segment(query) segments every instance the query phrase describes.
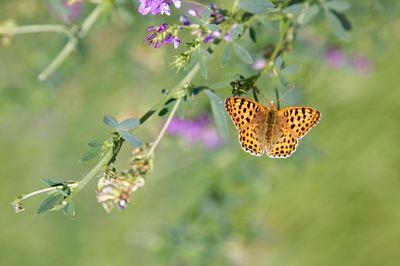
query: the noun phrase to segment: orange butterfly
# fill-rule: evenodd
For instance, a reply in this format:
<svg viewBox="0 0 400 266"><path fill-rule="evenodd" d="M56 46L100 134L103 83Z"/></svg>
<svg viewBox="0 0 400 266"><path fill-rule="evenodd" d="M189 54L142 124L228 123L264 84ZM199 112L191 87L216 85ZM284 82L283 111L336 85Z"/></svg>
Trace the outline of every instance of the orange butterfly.
<svg viewBox="0 0 400 266"><path fill-rule="evenodd" d="M266 152L268 156L273 158L280 157L288 157L295 151L298 144L298 140L304 136L311 128L318 124L321 118L321 114L318 110L308 107L289 107L284 109L278 110L275 104L272 102L267 106L262 105L256 101L240 97L228 97L225 101L225 108L239 132L239 141L244 150L256 156L261 156Z"/></svg>

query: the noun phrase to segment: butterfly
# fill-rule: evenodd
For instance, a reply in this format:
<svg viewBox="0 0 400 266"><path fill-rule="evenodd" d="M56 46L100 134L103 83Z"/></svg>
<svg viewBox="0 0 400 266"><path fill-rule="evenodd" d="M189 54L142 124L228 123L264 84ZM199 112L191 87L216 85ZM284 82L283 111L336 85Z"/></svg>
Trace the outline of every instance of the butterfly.
<svg viewBox="0 0 400 266"><path fill-rule="evenodd" d="M317 125L321 118L321 114L318 110L308 107L290 107L279 110L272 101L267 107L253 100L240 97L228 97L225 101L225 108L227 113L231 118L239 133L239 141L244 151L256 156L260 156L265 153L270 157L274 158L279 157L283 158L288 157L295 151L300 139L307 134L310 129Z"/></svg>

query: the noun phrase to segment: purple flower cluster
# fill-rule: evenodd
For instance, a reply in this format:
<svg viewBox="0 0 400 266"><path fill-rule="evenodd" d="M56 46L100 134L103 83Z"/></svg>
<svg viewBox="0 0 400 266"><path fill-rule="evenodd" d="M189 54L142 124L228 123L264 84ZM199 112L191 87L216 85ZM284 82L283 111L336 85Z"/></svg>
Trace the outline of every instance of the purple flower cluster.
<svg viewBox="0 0 400 266"><path fill-rule="evenodd" d="M173 119L170 125L167 130L168 134L180 136L186 144L199 144L206 149L215 149L221 146L224 143L216 130L211 124L211 119L209 113L203 113L196 118L191 120L187 120Z"/></svg>
<svg viewBox="0 0 400 266"><path fill-rule="evenodd" d="M141 15L146 15L149 13L152 15L162 14L171 15L171 12L170 7L173 3L176 8L180 8L181 4L181 0L140 0L140 5L138 10Z"/></svg>
<svg viewBox="0 0 400 266"><path fill-rule="evenodd" d="M225 21L225 17L224 13L213 4L212 4L208 6L211 10L210 18L208 22L209 24L213 24L217 25L223 23L221 22ZM217 31L213 31L209 33L204 34L204 32L198 31L192 32L199 37L203 37L203 39L204 43L208 43L219 37L220 37L221 33L219 30ZM202 18L204 12L204 8L197 5L193 5L191 6L193 7L188 10L188 15L192 16L193 17ZM184 15L180 17L180 21L183 25L188 26L192 24L192 22L188 16Z"/></svg>
<svg viewBox="0 0 400 266"><path fill-rule="evenodd" d="M366 56L360 55L350 55L338 49L328 49L325 53L325 59L329 67L334 68L339 68L349 66L358 73L362 75L367 75L373 72L374 67L372 63L371 63Z"/></svg>
<svg viewBox="0 0 400 266"><path fill-rule="evenodd" d="M176 50L179 47L181 42L178 36L169 31L170 27L167 23L164 23L159 26L152 26L148 27L146 31L151 33L151 34L147 36L144 40L145 43L150 46L154 46L155 48L159 48L164 44L168 44L173 43Z"/></svg>

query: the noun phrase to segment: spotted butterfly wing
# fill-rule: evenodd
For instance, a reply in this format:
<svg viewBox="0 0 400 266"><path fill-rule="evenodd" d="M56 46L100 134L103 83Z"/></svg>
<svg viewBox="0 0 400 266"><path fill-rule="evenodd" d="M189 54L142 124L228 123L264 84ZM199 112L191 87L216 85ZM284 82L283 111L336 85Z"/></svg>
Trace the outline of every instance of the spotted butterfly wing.
<svg viewBox="0 0 400 266"><path fill-rule="evenodd" d="M292 153L294 153L298 144L298 137L295 136L290 130L284 129L283 128L282 134L278 139L276 143L268 150L266 151L268 156L272 158L276 158L278 157L285 158L291 156Z"/></svg>
<svg viewBox="0 0 400 266"><path fill-rule="evenodd" d="M255 123L255 119L260 117L260 115L264 114L266 108L257 102L256 101L239 97L228 97L225 101L225 108L227 112L231 118L237 129L243 128L247 126L251 123Z"/></svg>
<svg viewBox="0 0 400 266"><path fill-rule="evenodd" d="M262 133L261 133L263 129L257 124L252 124L239 130L239 141L241 145L242 149L251 154L256 156L260 156L264 154L264 142L262 138L261 140Z"/></svg>
<svg viewBox="0 0 400 266"><path fill-rule="evenodd" d="M225 108L228 114L231 118L234 124L239 131L239 142L241 143L241 147L247 152L251 153L252 155L261 156L264 152L264 141L261 136L263 135L264 127L263 123L259 122L264 120L266 108L260 104L255 101L238 97L228 97L225 101Z"/></svg>
<svg viewBox="0 0 400 266"><path fill-rule="evenodd" d="M286 118L286 124L290 131L299 138L300 138L307 134L310 129L317 125L321 118L321 114L318 110L308 107L289 107L278 111L279 116Z"/></svg>

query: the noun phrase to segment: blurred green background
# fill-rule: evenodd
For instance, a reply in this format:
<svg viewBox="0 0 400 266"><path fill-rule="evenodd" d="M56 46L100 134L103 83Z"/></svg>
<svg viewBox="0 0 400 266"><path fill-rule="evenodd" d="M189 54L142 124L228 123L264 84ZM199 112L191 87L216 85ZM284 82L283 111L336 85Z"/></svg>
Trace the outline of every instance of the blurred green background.
<svg viewBox="0 0 400 266"><path fill-rule="evenodd" d="M298 87L283 100L283 106L295 104L316 107L323 113L322 122L302 140L295 154L286 160L253 157L241 150L230 122L231 135L221 149L207 150L199 145L187 145L177 136L166 136L156 153L154 170L148 177L145 188L135 193L127 209L107 215L95 199L95 181L88 185L76 199L77 216L73 221L59 213L34 214L42 199L38 197L25 203L26 211L18 214L12 212L10 203L17 195L45 187L40 178L80 179L93 166L94 161L82 164L77 161L87 149L86 142L92 139L105 139L109 131L101 122L102 115L109 114L121 119L131 116L139 117L162 97L161 88L172 88L184 74L176 74L169 66L174 51L169 47L155 50L143 44L145 26L163 23L164 17L137 17L134 5L129 2L135 20L130 24L123 21L117 12L106 18L87 36L81 46L48 81L38 82L37 75L58 52L65 42L64 36L53 34L18 35L9 47L0 46L0 265L272 265L276 266L347 265L400 265L400 151L400 93L398 86L400 79L400 33L399 4L394 1L354 1L353 7L347 13L354 27L349 42L340 42L330 33L320 16L299 32L294 50L285 57L289 65L302 65L302 71L288 78ZM0 1L0 23L12 18L20 24L62 23L48 12L48 4L44 1ZM223 48L217 48L215 59L208 61L209 81L196 77L195 84L209 84L234 78L237 73L247 74L255 73L247 66L235 59L227 69L220 70L218 56ZM146 142L155 138L165 118L155 117L135 132ZM245 38L242 42L256 55L272 40L270 35L261 33L258 43L254 45ZM258 84L267 99L261 99L265 104L274 95L270 79L265 75ZM202 94L188 117L210 110L207 98ZM122 169L127 168L130 150L126 145L117 164ZM229 95L230 87L217 90L221 98ZM86 4L81 19L94 6ZM217 1L221 6L230 7L230 1Z"/></svg>

